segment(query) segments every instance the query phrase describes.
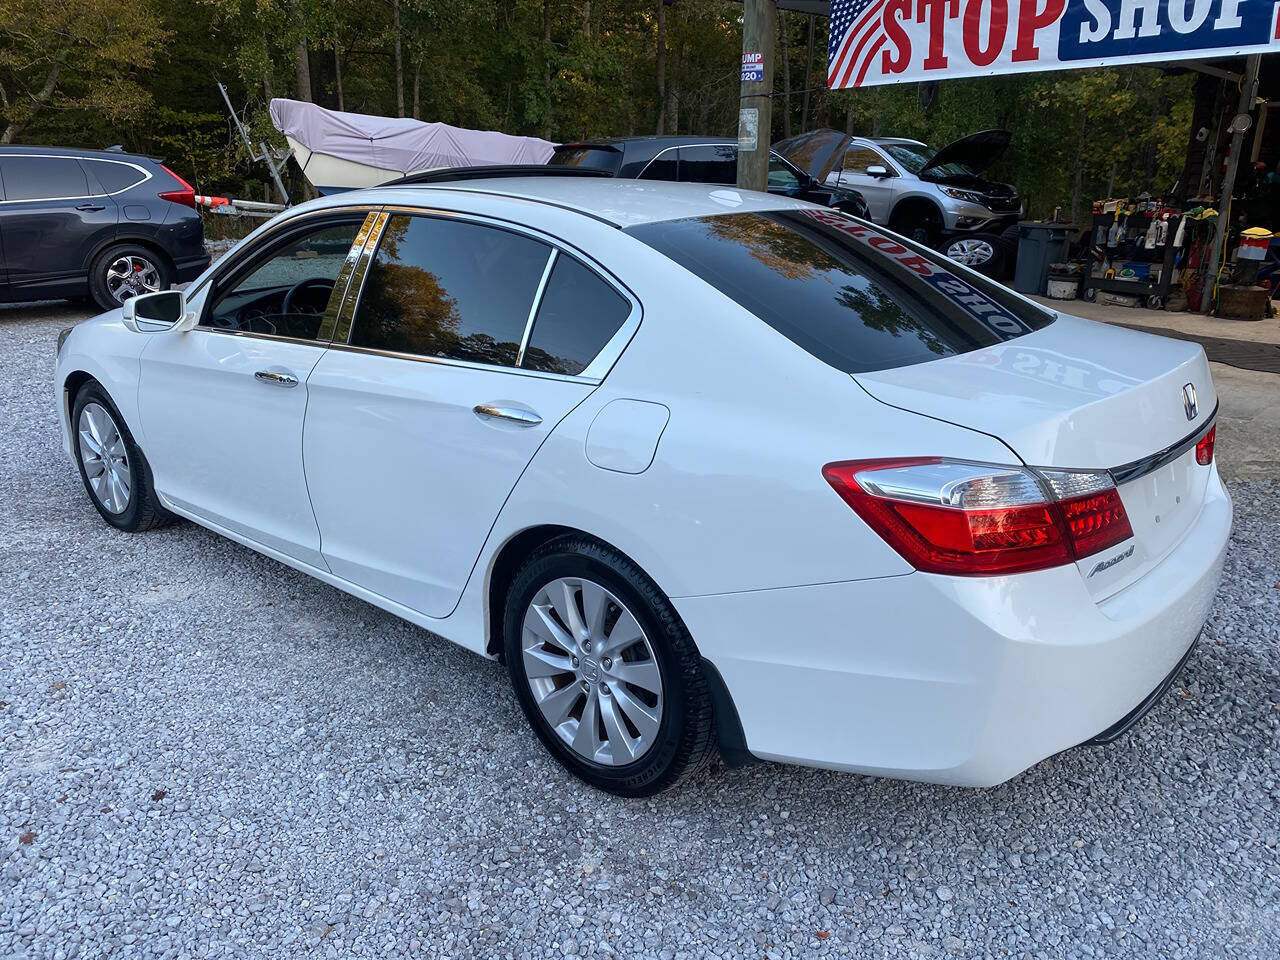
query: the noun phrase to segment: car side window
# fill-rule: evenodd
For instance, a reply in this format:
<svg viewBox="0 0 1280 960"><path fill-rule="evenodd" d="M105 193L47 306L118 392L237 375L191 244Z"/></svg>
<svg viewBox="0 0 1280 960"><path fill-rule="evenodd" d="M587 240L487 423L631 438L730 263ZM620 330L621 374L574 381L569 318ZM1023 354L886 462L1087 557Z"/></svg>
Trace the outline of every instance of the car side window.
<svg viewBox="0 0 1280 960"><path fill-rule="evenodd" d="M642 180L650 180L673 181L677 180L677 150L669 148L656 155L645 167L638 178Z"/></svg>
<svg viewBox="0 0 1280 960"><path fill-rule="evenodd" d="M219 329L308 340L317 339L326 310L335 291L337 279L365 218L358 214L349 220L326 220L323 224L286 238L262 260L225 288L217 291L201 325Z"/></svg>
<svg viewBox="0 0 1280 960"><path fill-rule="evenodd" d="M505 366L516 365L519 347L551 250L546 244L515 232L463 220L425 216L393 215L388 221L366 276L349 343L354 346L422 356Z"/></svg>
<svg viewBox="0 0 1280 960"><path fill-rule="evenodd" d="M768 187L772 190L794 190L800 186L800 180L792 168L775 155L771 155L768 171Z"/></svg>
<svg viewBox="0 0 1280 960"><path fill-rule="evenodd" d="M631 303L610 284L575 258L563 253L558 255L541 301L521 364L526 369L569 375L580 375L625 322L631 311Z"/></svg>
<svg viewBox="0 0 1280 960"><path fill-rule="evenodd" d="M843 171L850 174L861 175L866 175L868 167L878 165L888 168L887 162L874 149L853 147L846 152L843 161Z"/></svg>
<svg viewBox="0 0 1280 960"><path fill-rule="evenodd" d="M733 185L736 181L736 171L737 149L735 145L728 144L683 147L679 148L679 181L688 182Z"/></svg>
<svg viewBox="0 0 1280 960"><path fill-rule="evenodd" d="M6 200L21 201L83 198L90 195L86 176L78 161L72 158L39 156L22 156L11 155L0 158L6 190Z"/></svg>
<svg viewBox="0 0 1280 960"><path fill-rule="evenodd" d="M84 160L89 168L107 194L114 194L130 188L145 179L145 173L132 164L99 160Z"/></svg>

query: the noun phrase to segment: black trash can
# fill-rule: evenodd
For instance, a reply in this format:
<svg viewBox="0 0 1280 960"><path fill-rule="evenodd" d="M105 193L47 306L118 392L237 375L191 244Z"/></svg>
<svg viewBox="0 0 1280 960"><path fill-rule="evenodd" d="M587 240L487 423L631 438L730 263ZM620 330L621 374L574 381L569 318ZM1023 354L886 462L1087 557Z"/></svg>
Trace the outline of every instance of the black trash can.
<svg viewBox="0 0 1280 960"><path fill-rule="evenodd" d="M1020 293L1041 296L1045 295L1050 264L1066 260L1072 228L1071 224L1053 223L1020 222L1018 226L1018 239L1017 258L1013 286Z"/></svg>

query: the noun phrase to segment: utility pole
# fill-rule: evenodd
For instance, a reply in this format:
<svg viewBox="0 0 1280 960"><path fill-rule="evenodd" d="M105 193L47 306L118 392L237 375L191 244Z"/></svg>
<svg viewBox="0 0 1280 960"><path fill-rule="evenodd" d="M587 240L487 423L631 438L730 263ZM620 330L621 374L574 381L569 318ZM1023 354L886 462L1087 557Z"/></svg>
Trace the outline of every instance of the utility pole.
<svg viewBox="0 0 1280 960"><path fill-rule="evenodd" d="M1209 258L1201 304L1201 312L1208 315L1211 311L1226 240L1230 227L1231 200L1242 151L1244 134L1255 105L1261 58L1261 54L1253 54L1247 58L1244 78L1241 85L1237 115L1231 125L1232 134L1229 157L1219 198L1219 214Z"/></svg>
<svg viewBox="0 0 1280 960"><path fill-rule="evenodd" d="M743 51L737 161L737 185L742 188L763 191L767 189L771 136L773 68L777 10L775 0L743 0Z"/></svg>

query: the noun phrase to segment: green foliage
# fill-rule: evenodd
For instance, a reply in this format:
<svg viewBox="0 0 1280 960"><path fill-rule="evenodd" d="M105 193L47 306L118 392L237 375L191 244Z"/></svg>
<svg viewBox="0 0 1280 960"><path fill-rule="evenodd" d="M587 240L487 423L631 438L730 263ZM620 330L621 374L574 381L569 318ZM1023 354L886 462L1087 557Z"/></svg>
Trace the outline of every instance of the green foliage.
<svg viewBox="0 0 1280 960"><path fill-rule="evenodd" d="M283 146L266 113L270 96L308 97L353 112L396 114L393 0L62 0L0 0L0 81L11 105L0 110L6 124L21 119L18 140L98 147L118 142L128 149L162 155L201 192L262 197L267 171L251 163L227 118L215 81L222 80L251 123L254 138ZM658 0L400 0L401 78L406 113L463 126L560 139L653 133L662 113L666 132L732 135L736 127L742 4L719 0L680 0L665 7L665 112L657 90ZM977 130L1003 126L1013 132L1013 147L993 174L1015 183L1039 215L1101 196L1114 175L1113 194L1164 191L1181 169L1191 111L1191 81L1150 68L1092 70L944 81L934 108L924 111L915 84L835 92L825 91L827 21L815 20L808 116L803 115L808 18L792 13L785 20L792 132L823 124L861 134L918 138L936 146ZM67 75L47 109L25 113L21 103L60 55ZM774 138L782 137L786 109L780 50L775 58ZM299 90L298 50L305 49L311 90Z"/></svg>

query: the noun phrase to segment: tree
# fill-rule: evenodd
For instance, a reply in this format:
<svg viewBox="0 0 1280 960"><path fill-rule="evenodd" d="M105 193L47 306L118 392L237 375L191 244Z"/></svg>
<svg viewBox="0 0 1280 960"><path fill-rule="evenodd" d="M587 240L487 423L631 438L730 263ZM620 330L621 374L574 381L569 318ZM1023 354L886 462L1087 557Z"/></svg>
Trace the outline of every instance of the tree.
<svg viewBox="0 0 1280 960"><path fill-rule="evenodd" d="M0 143L12 143L42 113L49 110L73 110L105 116L117 124L137 116L151 103L151 95L139 75L153 64L157 52L170 36L149 0L0 0L0 116L4 120Z"/></svg>

